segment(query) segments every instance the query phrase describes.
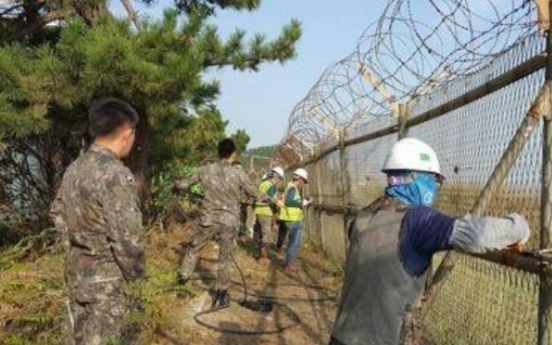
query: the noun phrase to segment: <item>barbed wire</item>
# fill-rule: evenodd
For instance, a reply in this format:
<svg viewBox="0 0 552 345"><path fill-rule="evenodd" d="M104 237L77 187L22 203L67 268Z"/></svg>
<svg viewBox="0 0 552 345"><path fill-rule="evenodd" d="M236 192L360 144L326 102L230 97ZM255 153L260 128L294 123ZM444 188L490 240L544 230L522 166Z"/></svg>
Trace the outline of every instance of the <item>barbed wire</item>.
<svg viewBox="0 0 552 345"><path fill-rule="evenodd" d="M530 36L537 32L537 11L534 1L522 0L392 0L387 4L379 18L364 31L358 40L356 49L343 59L329 66L300 102L292 109L287 130L273 159L275 164L291 165L296 164L312 153L313 149L327 142L335 142L342 130L361 124L365 124L384 118L397 116L399 105L420 97L460 76L466 76L482 68Z"/></svg>

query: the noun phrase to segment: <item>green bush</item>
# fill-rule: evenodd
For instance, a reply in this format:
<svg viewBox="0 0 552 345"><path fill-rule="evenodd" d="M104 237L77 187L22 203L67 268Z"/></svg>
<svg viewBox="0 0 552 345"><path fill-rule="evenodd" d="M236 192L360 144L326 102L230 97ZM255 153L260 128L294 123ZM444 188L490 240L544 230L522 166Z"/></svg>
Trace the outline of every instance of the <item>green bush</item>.
<svg viewBox="0 0 552 345"><path fill-rule="evenodd" d="M188 206L199 206L204 196L203 186L199 184L193 185L185 194L178 194L173 190L175 178L189 178L197 171L197 167L190 166L180 163L170 163L156 175L151 180L150 190L151 192L148 205L148 211L151 219L155 221L172 219L171 214L182 207L180 201L185 201Z"/></svg>

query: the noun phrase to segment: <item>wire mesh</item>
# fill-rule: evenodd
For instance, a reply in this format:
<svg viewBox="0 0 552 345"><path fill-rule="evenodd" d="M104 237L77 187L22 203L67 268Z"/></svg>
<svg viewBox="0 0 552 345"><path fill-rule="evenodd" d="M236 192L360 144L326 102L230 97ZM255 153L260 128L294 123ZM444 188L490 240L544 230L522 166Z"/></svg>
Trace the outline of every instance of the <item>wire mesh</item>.
<svg viewBox="0 0 552 345"><path fill-rule="evenodd" d="M490 176L509 143L544 81L544 71L542 70L497 91L434 120L409 128L408 134L423 140L435 149L440 159L443 172L448 180L441 194L441 208L458 215L468 211L479 192ZM496 215L496 211L508 211L508 205L519 211L519 205L514 198L529 195L537 196L540 189L540 171L542 164L542 128L539 127L533 134L520 157L513 168L495 200L500 200L501 209L497 209L496 203L490 206L487 213ZM532 209L522 209L529 212L538 211L538 205L531 202ZM534 228L538 228L538 217L535 217Z"/></svg>
<svg viewBox="0 0 552 345"><path fill-rule="evenodd" d="M441 117L409 129L409 136L421 138L435 149L440 158L447 180L435 206L440 210L459 217L469 211L521 122L544 79L542 70L502 89ZM425 324L429 335L436 344L535 344L536 327L538 279L516 270L472 258L462 257L429 313ZM542 126L534 131L528 143L499 192L493 198L484 214L502 217L515 211L527 217L533 230L529 246L535 247L539 242L540 192L540 171L542 164Z"/></svg>
<svg viewBox="0 0 552 345"><path fill-rule="evenodd" d="M536 343L537 325L538 277L530 274L511 269L505 269L495 264L465 256L461 256L457 259L455 267L443 288L430 308L424 324L430 344L457 345L482 345L486 344L501 345L532 345Z"/></svg>
<svg viewBox="0 0 552 345"><path fill-rule="evenodd" d="M248 173L251 180L256 183L260 183L262 176L267 172L268 172L271 167L271 163L272 159L271 157L264 157L262 156L248 155L245 154L240 156L240 163Z"/></svg>
<svg viewBox="0 0 552 345"><path fill-rule="evenodd" d="M398 141L396 133L346 148L347 171L350 176L350 186L349 199L352 204L359 206L367 205L372 202L381 195L386 182L385 176L381 171L385 157L394 143Z"/></svg>
<svg viewBox="0 0 552 345"><path fill-rule="evenodd" d="M546 40L536 29L537 16L534 2L521 0L395 0L389 2L378 21L369 26L359 39L356 50L328 68L294 109L290 116L288 129L275 156L283 165L292 166L308 161L307 168L312 177L308 192L321 207L308 210L307 227L309 236L338 258L345 258L347 206L363 207L380 196L385 185L385 176L380 172L385 156L398 139L399 117L405 108L414 125L407 128L408 135L422 139L436 150L447 178L436 205L439 210L454 216L461 216L469 212L507 147L545 80L543 57L546 53ZM429 344L534 344L537 339L537 310L539 281L538 276L459 254L454 270L422 319L424 336ZM527 142L520 156L485 211L485 215L502 216L515 212L526 216L533 231L528 247L537 247L539 242L543 127L541 122ZM499 88L495 80L509 80ZM467 98L477 92L477 97Z"/></svg>
<svg viewBox="0 0 552 345"><path fill-rule="evenodd" d="M329 67L291 114L288 129L275 156L284 165L296 165L308 161L307 168L312 177L308 192L320 208L308 210L307 227L309 235L335 257L344 259L346 248L346 206L363 207L380 196L385 185L385 176L380 172L384 158L398 138L400 105L405 105L410 119L419 120L421 115L437 111L453 100L465 99L468 93L485 88L475 100L467 100L447 112L408 128L408 135L422 139L436 150L447 179L436 205L440 211L459 217L469 211L497 164L545 80L543 64L529 70L525 67L545 54L545 38L537 32L535 24L537 18L534 2L518 0L447 0L433 1L391 0L381 17L364 32L355 51L345 58ZM466 256L459 256L454 271L422 320L429 344L534 344L536 340L539 279L534 275ZM543 127L541 123L528 139L524 149L485 211L486 215L502 216L515 212L528 218L533 233L528 247L536 247L539 242ZM498 78L515 75L515 81L497 89L492 82Z"/></svg>
<svg viewBox="0 0 552 345"><path fill-rule="evenodd" d="M542 52L543 43L536 33L537 13L534 2L522 0L395 0L389 2L377 21L370 25L358 40L357 48L347 56L328 67L302 100L295 106L290 116L288 127L276 156L280 164L295 165L306 159L321 142L336 137L338 133L358 125L398 114L399 103L425 98L424 105L430 108L436 102L442 103L441 97L433 97L433 103L428 100L429 93L438 96L433 90L445 90L442 86L453 80L466 77L473 86L486 82L471 75L486 65L492 65L493 73L499 74L517 64L518 60ZM500 58L506 52L517 49L525 54L517 54L518 59ZM447 97L454 97L457 93L447 90ZM464 92L466 88L462 87L458 92Z"/></svg>

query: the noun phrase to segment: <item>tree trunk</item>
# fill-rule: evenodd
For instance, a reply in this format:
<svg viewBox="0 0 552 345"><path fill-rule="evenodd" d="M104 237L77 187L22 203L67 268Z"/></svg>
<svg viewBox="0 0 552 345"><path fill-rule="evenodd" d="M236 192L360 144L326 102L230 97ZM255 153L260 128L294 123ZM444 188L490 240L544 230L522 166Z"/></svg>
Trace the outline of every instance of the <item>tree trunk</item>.
<svg viewBox="0 0 552 345"><path fill-rule="evenodd" d="M141 24L138 17L137 13L133 7L131 1L132 0L121 0L121 1L127 12L129 18L135 25L138 30L141 30Z"/></svg>
<svg viewBox="0 0 552 345"><path fill-rule="evenodd" d="M149 117L144 107L140 108L136 107L136 109L140 115L140 121L138 124L136 131L136 140L132 151L126 162L127 165L133 173L139 186L142 205L146 204L146 199L149 195L149 186L148 182L149 174L149 162L151 146L151 127L149 123Z"/></svg>

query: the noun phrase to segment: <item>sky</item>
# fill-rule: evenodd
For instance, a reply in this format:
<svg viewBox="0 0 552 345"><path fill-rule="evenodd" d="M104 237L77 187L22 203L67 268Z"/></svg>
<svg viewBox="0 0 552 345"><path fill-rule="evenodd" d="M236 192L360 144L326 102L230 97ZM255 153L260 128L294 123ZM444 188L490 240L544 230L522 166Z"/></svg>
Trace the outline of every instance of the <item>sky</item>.
<svg viewBox="0 0 552 345"><path fill-rule="evenodd" d="M295 59L282 65L278 63L262 65L259 72L239 72L229 68L213 70L209 73L221 82L221 94L217 103L224 117L230 121L229 132L233 132L239 128L244 128L251 137L250 148L278 143L282 138L287 127L289 116L294 106L302 99L328 66L346 56L355 49L357 39L368 25L377 19L387 1L383 0L350 0L346 1L326 0L264 0L260 8L253 12L219 11L213 23L219 27L220 33L224 38L237 28L244 29L251 36L255 32L265 33L268 39L278 37L282 27L295 18L302 22L303 35L297 47L297 55ZM152 19L160 17L164 8L172 5L172 1L160 0L156 4L148 8L137 3L136 7L140 14L147 14ZM114 13L121 15L124 11L119 1L114 0L111 5Z"/></svg>

